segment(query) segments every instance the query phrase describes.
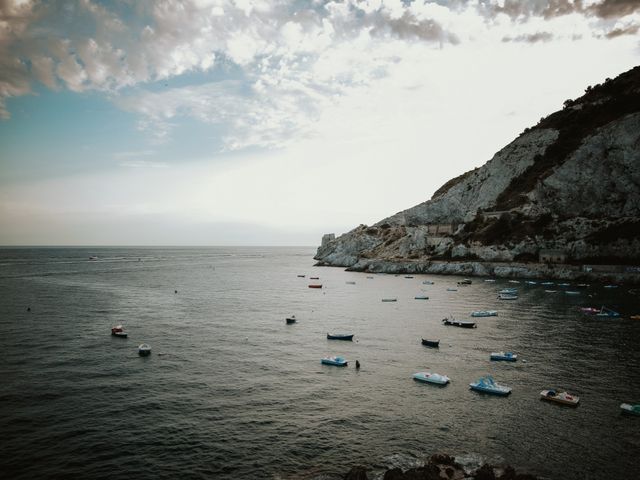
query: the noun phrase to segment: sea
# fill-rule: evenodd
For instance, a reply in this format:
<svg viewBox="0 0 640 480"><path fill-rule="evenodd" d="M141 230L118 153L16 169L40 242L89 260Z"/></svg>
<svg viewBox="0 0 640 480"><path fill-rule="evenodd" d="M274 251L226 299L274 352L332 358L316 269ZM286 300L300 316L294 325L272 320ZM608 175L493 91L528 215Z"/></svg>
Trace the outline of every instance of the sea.
<svg viewBox="0 0 640 480"><path fill-rule="evenodd" d="M629 286L534 285L474 277L470 286L457 286L462 277L426 275L392 275L346 272L343 268L314 267L314 247L113 248L68 248L0 248L0 477L10 479L78 478L83 479L337 479L356 464L369 468L369 478L381 478L386 468L419 466L435 452L449 453L469 469L486 462L512 464L517 470L553 480L640 478L640 418L621 413L620 403L640 403L640 321L628 318L640 312L639 291ZM468 384L486 374L513 390L507 398L472 392ZM540 400L540 391L551 387L581 397L577 409ZM441 321L445 316L468 321L473 310L497 309L496 317L476 318L477 329L447 327ZM424 370L450 376L451 384L441 387L415 382L411 375ZM579 308L604 306L622 314L615 318L586 315ZM518 362L491 362L490 352L511 351L518 355ZM323 356L344 356L350 364L342 368L320 364ZM517 287L518 300L498 300L498 290ZM328 340L327 333L353 333L353 342ZM125 339L111 336L111 328L121 323L129 336ZM139 357L137 347L144 342L152 346L151 356ZM421 338L441 340L438 350L421 345ZM284 318L294 314L298 322L288 325ZM323 288L309 289L309 283L321 283Z"/></svg>

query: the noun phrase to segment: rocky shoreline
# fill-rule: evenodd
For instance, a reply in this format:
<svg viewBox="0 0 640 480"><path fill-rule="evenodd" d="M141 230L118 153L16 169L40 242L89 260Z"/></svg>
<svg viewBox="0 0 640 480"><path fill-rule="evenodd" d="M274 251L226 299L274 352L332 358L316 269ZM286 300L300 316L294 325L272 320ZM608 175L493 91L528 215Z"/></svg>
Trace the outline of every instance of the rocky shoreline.
<svg viewBox="0 0 640 480"><path fill-rule="evenodd" d="M462 465L456 462L454 457L444 454L436 454L431 456L427 463L423 467L412 468L404 471L399 468L388 469L384 474L383 480L461 480L465 479L486 480L537 480L535 476L529 474L517 473L513 467L506 465L497 465L484 464L478 468L469 472L464 469ZM355 466L344 476L344 480L369 480L366 467Z"/></svg>
<svg viewBox="0 0 640 480"><path fill-rule="evenodd" d="M539 280L557 280L587 282L597 282L636 285L640 285L640 272L630 271L625 271L626 266L610 266L606 269L599 266L588 267L575 265L532 263L498 262L476 261L438 261L410 260L404 259L395 261L376 259L359 259L356 263L350 266L342 265L335 265L321 261L317 262L314 266L336 266L347 267L346 271L393 274L422 274L509 278L517 278Z"/></svg>

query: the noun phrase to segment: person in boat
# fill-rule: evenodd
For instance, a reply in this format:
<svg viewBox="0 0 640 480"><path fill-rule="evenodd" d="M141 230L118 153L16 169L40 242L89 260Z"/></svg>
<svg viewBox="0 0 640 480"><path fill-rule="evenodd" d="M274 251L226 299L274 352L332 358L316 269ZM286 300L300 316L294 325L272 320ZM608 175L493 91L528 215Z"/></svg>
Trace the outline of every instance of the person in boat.
<svg viewBox="0 0 640 480"><path fill-rule="evenodd" d="M356 369L358 369L360 368L360 364L359 360L356 360L356 365L355 363Z"/></svg>

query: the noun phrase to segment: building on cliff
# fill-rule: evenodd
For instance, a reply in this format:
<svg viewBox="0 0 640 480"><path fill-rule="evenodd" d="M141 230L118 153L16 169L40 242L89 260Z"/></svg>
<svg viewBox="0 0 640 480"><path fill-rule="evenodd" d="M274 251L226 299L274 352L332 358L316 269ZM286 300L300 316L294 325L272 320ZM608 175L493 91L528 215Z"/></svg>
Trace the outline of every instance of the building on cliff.
<svg viewBox="0 0 640 480"><path fill-rule="evenodd" d="M565 263L567 258L566 252L562 250L544 249L539 251L539 259L540 263Z"/></svg>
<svg viewBox="0 0 640 480"><path fill-rule="evenodd" d="M335 240L335 235L334 233L330 233L328 234L324 234L321 241L321 246L325 247L324 246L331 241Z"/></svg>

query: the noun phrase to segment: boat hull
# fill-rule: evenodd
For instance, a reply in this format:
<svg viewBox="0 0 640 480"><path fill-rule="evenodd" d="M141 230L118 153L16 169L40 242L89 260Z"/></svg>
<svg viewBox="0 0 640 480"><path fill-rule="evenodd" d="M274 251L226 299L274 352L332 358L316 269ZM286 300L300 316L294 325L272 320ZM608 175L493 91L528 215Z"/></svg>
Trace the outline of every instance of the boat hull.
<svg viewBox="0 0 640 480"><path fill-rule="evenodd" d="M286 322L287 324L291 324L296 323L297 320L294 318L286 318Z"/></svg>
<svg viewBox="0 0 640 480"><path fill-rule="evenodd" d="M517 355L513 354L512 355L500 353L492 353L490 356L490 360L495 361L500 361L513 362L517 361Z"/></svg>
<svg viewBox="0 0 640 480"><path fill-rule="evenodd" d="M579 397L571 395L566 392L562 392L555 394L551 395L552 390L543 390L540 394L541 399L551 402L563 405L572 406L577 406L579 402Z"/></svg>
<svg viewBox="0 0 640 480"><path fill-rule="evenodd" d="M623 403L620 406L620 407L623 413L633 415L640 416L640 405L634 405Z"/></svg>
<svg viewBox="0 0 640 480"><path fill-rule="evenodd" d="M470 384L470 389L483 393L499 396L508 396L511 392L511 388L503 388L499 389L486 387L476 384Z"/></svg>
<svg viewBox="0 0 640 480"><path fill-rule="evenodd" d="M441 386L447 385L450 381L449 377L442 375L436 374L432 374L428 372L420 372L413 375L413 379L418 382Z"/></svg>
<svg viewBox="0 0 640 480"><path fill-rule="evenodd" d="M337 335L327 334L327 339L331 340L335 340L352 341L354 336L353 334L349 335Z"/></svg>
<svg viewBox="0 0 640 480"><path fill-rule="evenodd" d="M422 343L422 345L433 348L439 348L439 340L435 341L433 341L425 339L421 339Z"/></svg>
<svg viewBox="0 0 640 480"><path fill-rule="evenodd" d="M321 358L321 363L325 365L336 366L341 367L345 367L349 364L346 360L342 359L323 358L322 360Z"/></svg>
<svg viewBox="0 0 640 480"><path fill-rule="evenodd" d="M469 322L459 321L453 320L443 319L442 323L445 325L450 326L454 326L462 328L466 328L470 329L472 328L476 328L476 323L474 322Z"/></svg>

